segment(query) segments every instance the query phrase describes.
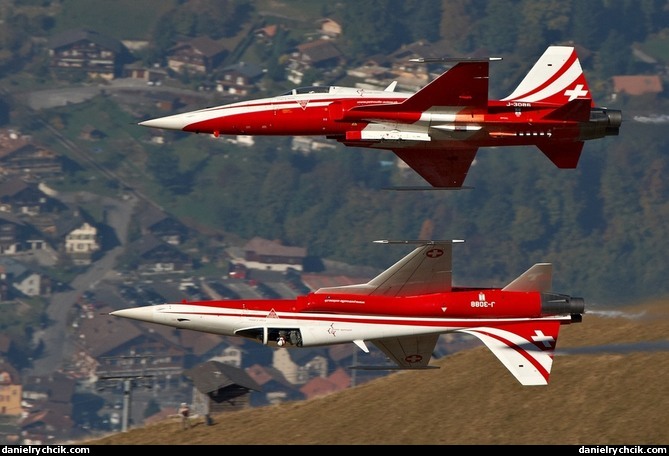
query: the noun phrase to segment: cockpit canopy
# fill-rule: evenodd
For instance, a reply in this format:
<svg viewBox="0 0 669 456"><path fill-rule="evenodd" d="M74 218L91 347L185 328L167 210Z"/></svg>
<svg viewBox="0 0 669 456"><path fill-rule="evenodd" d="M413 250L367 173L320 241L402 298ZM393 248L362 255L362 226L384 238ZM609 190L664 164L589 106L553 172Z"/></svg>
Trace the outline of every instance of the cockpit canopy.
<svg viewBox="0 0 669 456"><path fill-rule="evenodd" d="M289 95L307 94L318 93L330 93L332 88L331 86L306 86L304 87L295 88L289 91L282 94L282 96Z"/></svg>

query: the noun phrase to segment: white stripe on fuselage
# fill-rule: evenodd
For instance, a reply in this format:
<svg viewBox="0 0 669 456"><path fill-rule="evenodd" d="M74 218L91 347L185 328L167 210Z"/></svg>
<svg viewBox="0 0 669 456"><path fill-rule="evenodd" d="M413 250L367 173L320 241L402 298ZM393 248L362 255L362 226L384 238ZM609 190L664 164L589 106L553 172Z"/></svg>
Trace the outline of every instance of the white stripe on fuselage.
<svg viewBox="0 0 669 456"><path fill-rule="evenodd" d="M390 92L386 93L382 92L369 97L353 96L349 95L335 98L330 94L311 94L283 96L258 100L241 102L213 107L166 117L159 119L163 122L174 120L175 125L180 124L182 128L190 124L210 120L215 118L269 111L269 110L319 108L328 106L332 103L343 100L353 100L384 104L390 102L400 103L403 99L396 93Z"/></svg>
<svg viewBox="0 0 669 456"><path fill-rule="evenodd" d="M550 316L538 318L519 317L515 318L452 318L420 317L356 314L331 314L300 312L284 312L271 310L251 310L220 307L206 307L183 304L179 304L177 309L174 305L155 306L154 312L161 314L192 316L205 315L210 316L256 318L281 321L318 322L343 322L358 323L362 322L367 324L433 326L433 327L444 326L468 327L493 324L532 321L545 321L570 320L571 316Z"/></svg>

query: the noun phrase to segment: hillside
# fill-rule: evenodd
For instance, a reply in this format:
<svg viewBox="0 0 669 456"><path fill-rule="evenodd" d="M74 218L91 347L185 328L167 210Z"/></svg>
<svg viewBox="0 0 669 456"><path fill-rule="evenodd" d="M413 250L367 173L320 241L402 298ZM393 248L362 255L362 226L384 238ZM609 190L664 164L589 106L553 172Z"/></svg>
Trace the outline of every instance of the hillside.
<svg viewBox="0 0 669 456"><path fill-rule="evenodd" d="M438 369L419 372L400 372L339 393L312 400L215 415L213 426L205 426L200 419L191 430L181 430L179 422L172 420L83 443L87 445L148 444L208 444L532 444L668 444L669 436L666 426L669 416L669 383L665 380L669 367L669 299L609 312L595 309L585 315L583 323L564 327L561 333L551 381L547 387L522 387L483 345L437 360Z"/></svg>

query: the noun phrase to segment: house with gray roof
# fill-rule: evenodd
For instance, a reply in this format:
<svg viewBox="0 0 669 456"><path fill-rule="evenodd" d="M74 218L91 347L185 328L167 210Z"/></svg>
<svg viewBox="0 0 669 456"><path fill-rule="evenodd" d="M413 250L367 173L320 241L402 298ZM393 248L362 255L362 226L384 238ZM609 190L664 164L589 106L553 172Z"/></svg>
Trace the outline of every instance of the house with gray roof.
<svg viewBox="0 0 669 456"><path fill-rule="evenodd" d="M0 182L0 210L18 215L22 215L33 216L50 212L62 206L59 201L52 198L43 192L36 183L28 182L20 177L14 176Z"/></svg>
<svg viewBox="0 0 669 456"><path fill-rule="evenodd" d="M220 44L216 41L206 36L201 36L185 41L183 41L168 50L167 62L170 69L182 73L188 71L198 73L208 73L220 65L227 54L227 50Z"/></svg>
<svg viewBox="0 0 669 456"><path fill-rule="evenodd" d="M250 403L249 399L251 391L262 391L261 386L246 373L243 369L216 361L209 361L184 371L184 375L192 380L194 386L193 397L193 410L204 415L247 408Z"/></svg>
<svg viewBox="0 0 669 456"><path fill-rule="evenodd" d="M217 91L233 95L245 96L257 90L256 84L265 75L265 70L258 65L246 62L240 62L224 67L221 72L223 76L218 80L217 87Z"/></svg>
<svg viewBox="0 0 669 456"><path fill-rule="evenodd" d="M20 292L21 295L28 296L47 296L51 294L51 286L52 282L50 277L30 269L23 264L10 257L0 256L0 283L6 285L7 293L3 293L2 299L11 299L17 294L10 292L13 290Z"/></svg>
<svg viewBox="0 0 669 456"><path fill-rule="evenodd" d="M137 269L140 273L157 273L187 271L191 270L193 266L192 259L185 253L180 250L176 247L160 239L153 235L146 235L133 242L130 247L131 251L136 253Z"/></svg>
<svg viewBox="0 0 669 456"><path fill-rule="evenodd" d="M47 147L30 142L22 142L18 141L4 144L0 144L0 175L7 176L19 176L34 179L61 176L63 172L63 159L58 153Z"/></svg>
<svg viewBox="0 0 669 456"><path fill-rule="evenodd" d="M123 63L128 60L129 52L120 41L92 30L83 29L67 30L53 37L48 45L49 50L50 66L55 74L74 73L84 74L89 77L111 80L121 75Z"/></svg>
<svg viewBox="0 0 669 456"><path fill-rule="evenodd" d="M291 268L300 271L303 269L303 264L304 260L307 256L307 248L296 246L287 246L278 241L269 240L258 237L253 237L244 247L244 265L249 268L276 271L285 271Z"/></svg>
<svg viewBox="0 0 669 456"><path fill-rule="evenodd" d="M171 245L179 245L189 237L189 228L176 218L159 209L152 205L147 205L139 212L138 217L141 232L145 235L150 234Z"/></svg>

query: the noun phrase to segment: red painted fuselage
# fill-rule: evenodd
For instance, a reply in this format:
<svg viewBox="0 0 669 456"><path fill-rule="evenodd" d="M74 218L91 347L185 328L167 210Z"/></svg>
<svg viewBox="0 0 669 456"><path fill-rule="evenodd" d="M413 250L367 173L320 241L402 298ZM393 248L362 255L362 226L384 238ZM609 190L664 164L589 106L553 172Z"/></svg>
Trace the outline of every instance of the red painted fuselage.
<svg viewBox="0 0 669 456"><path fill-rule="evenodd" d="M461 61L415 93L394 92L394 84L383 91L333 86L302 87L275 97L240 102L139 122L142 126L216 135L321 136L336 140L347 146L386 149L392 151L435 188L458 188L462 186L477 150L481 147L536 146L559 168L576 168L585 141L618 134L622 121L622 111L595 107L591 94L574 48L563 46L550 46L511 95L500 100L488 100L488 61L474 60Z"/></svg>

